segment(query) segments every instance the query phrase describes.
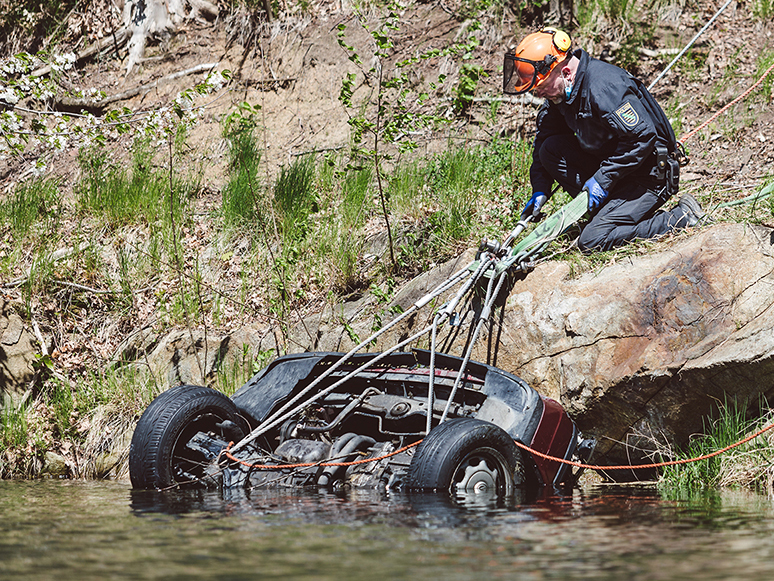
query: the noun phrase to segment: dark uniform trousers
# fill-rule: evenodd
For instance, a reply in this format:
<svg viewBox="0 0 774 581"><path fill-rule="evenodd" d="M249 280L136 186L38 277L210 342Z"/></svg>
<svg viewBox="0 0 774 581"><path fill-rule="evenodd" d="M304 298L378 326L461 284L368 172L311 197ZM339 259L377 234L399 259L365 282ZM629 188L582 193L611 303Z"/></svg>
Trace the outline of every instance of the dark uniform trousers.
<svg viewBox="0 0 774 581"><path fill-rule="evenodd" d="M673 229L685 227L685 214L679 206L669 211L658 211L665 201L661 194L663 187L650 177L623 179L613 186L606 201L583 229L578 241L579 247L583 251L608 250L630 240L657 238ZM574 136L566 134L548 136L541 145L538 154L542 166L561 187L573 197L577 196L588 179L593 176L599 167L599 160L584 151Z"/></svg>

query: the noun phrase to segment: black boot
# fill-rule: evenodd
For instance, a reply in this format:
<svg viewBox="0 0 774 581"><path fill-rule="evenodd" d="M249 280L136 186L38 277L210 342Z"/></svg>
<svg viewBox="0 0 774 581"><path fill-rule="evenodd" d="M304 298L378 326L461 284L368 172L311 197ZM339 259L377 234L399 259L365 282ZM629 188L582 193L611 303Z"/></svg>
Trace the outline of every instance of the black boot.
<svg viewBox="0 0 774 581"><path fill-rule="evenodd" d="M685 219L685 223L684 227L693 227L699 224L705 218L705 214L697 200L690 194L684 194L679 201L677 207L683 211Z"/></svg>

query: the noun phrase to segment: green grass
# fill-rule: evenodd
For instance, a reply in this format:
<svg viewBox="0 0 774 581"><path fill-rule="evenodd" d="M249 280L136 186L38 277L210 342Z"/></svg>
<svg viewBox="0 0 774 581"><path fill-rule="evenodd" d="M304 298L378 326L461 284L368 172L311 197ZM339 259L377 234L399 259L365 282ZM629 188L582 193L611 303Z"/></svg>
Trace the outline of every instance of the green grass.
<svg viewBox="0 0 774 581"><path fill-rule="evenodd" d="M664 108L667 117L672 127L677 139L681 138L684 132L683 123L683 105L682 107L678 96L673 96L668 102Z"/></svg>
<svg viewBox="0 0 774 581"><path fill-rule="evenodd" d="M764 21L770 19L774 13L774 0L753 0L752 5L752 11L754 16L759 19Z"/></svg>
<svg viewBox="0 0 774 581"><path fill-rule="evenodd" d="M229 174L228 181L222 193L222 213L225 224L230 227L238 227L244 224L261 220L266 213L263 198L265 196L259 176L259 171L261 156L253 126L247 126L234 131L227 132L226 136L229 142Z"/></svg>
<svg viewBox="0 0 774 581"><path fill-rule="evenodd" d="M759 224L769 224L774 213L774 197L770 188L774 182L774 176L768 175L760 178L760 185L753 189L737 187L722 187L715 185L708 189L704 190L700 199L706 212L715 222L729 222Z"/></svg>
<svg viewBox="0 0 774 581"><path fill-rule="evenodd" d="M119 449L115 443L131 428L134 421L160 392L160 386L145 368L127 365L86 373L79 379L73 382L53 376L44 381L33 405L15 406L6 401L0 413L0 477L36 477L43 466L43 459L47 451L61 452L77 460L70 469L70 477L104 477L107 471L103 468L106 455L127 454L123 443ZM66 443L66 449L61 448L61 443Z"/></svg>
<svg viewBox="0 0 774 581"><path fill-rule="evenodd" d="M323 241L327 238L330 262L328 272L332 274L334 287L345 293L352 289L360 287L363 283L357 266L365 244L361 236L352 236L353 232L359 231L371 215L373 210L371 192L373 173L370 167L348 170L343 180L342 201L339 209L340 219L319 232ZM321 234L327 230L327 237Z"/></svg>
<svg viewBox="0 0 774 581"><path fill-rule="evenodd" d="M0 409L0 478L21 477L32 477L36 475L34 462L36 454L30 448L30 444L33 440L33 436L30 432L28 417L28 406L18 407L6 396Z"/></svg>
<svg viewBox="0 0 774 581"><path fill-rule="evenodd" d="M774 430L770 430L751 441L720 455L704 460L665 468L659 482L660 486L673 489L713 488L727 486L741 486L753 488L771 487L771 470L774 465ZM693 438L685 449L677 452L676 459L691 459L711 453L736 443L758 430L774 421L774 414L770 411L762 417L749 419L748 406L731 401L719 406L718 413L706 419L704 433Z"/></svg>
<svg viewBox="0 0 774 581"><path fill-rule="evenodd" d="M346 173L343 182L343 187L342 204L340 210L344 228L349 230L361 227L370 216L369 208L366 205L369 200L369 195L371 188L373 177L373 173L370 167L365 167L358 169L352 169Z"/></svg>
<svg viewBox="0 0 774 581"><path fill-rule="evenodd" d="M430 217L434 239L439 240L444 247L455 248L459 242L468 241L481 223L480 209L500 196L501 176L521 173L513 172L511 142L507 141L497 141L487 147L469 147L451 148L429 161L424 172L430 195L435 202L436 208Z"/></svg>
<svg viewBox="0 0 774 581"><path fill-rule="evenodd" d="M55 265L48 246L37 247L34 253L28 275L22 286L22 295L24 303L26 316L30 316L33 311L33 307L36 297L46 294L55 275Z"/></svg>
<svg viewBox="0 0 774 581"><path fill-rule="evenodd" d="M721 79L715 83L711 90L707 92L707 107L713 108L722 94L731 86L738 82L738 74L733 66L727 66L723 71L723 75ZM726 114L721 126L724 132L727 131L726 126L730 125L734 126L733 119L729 119L729 114ZM738 60L744 47L738 47L731 56L729 61L734 62ZM706 59L699 64L699 77L703 79ZM734 111L728 111L732 116Z"/></svg>
<svg viewBox="0 0 774 581"><path fill-rule="evenodd" d="M636 15L636 3L631 0L590 0L585 2L576 3L574 12L578 25L574 36L578 38L588 37L597 40L603 32L608 36L625 36L640 24L633 21Z"/></svg>
<svg viewBox="0 0 774 581"><path fill-rule="evenodd" d="M299 238L304 238L310 229L309 218L312 213L317 212L319 208L315 188L315 157L311 155L298 156L290 165L282 167L273 188L274 204L279 219L283 241L286 245L294 245Z"/></svg>
<svg viewBox="0 0 774 581"><path fill-rule="evenodd" d="M366 160L356 164L342 157L305 155L280 170L272 187L273 201L268 214L241 222L241 230L251 233L254 244L254 262L263 275L264 298L278 316L284 316L292 306L308 299L310 291L338 296L367 287L385 273L373 258L363 260L366 254L386 252L387 238L381 233L373 239L363 235L365 226L383 229L383 216L378 199L373 166ZM400 269L406 276L453 255L465 244L477 244L483 232L500 236L514 225L518 215L516 209L528 192L528 169L531 161L528 144L499 140L483 146L450 146L445 152L425 158L413 158L395 165L385 177L390 222L397 225L395 247Z"/></svg>
<svg viewBox="0 0 774 581"><path fill-rule="evenodd" d="M754 77L756 82L774 63L774 51L765 51L759 55L756 64L756 71ZM761 96L765 101L770 103L772 96L772 92L774 85L774 71L771 71L766 77L756 91L755 94Z"/></svg>
<svg viewBox="0 0 774 581"><path fill-rule="evenodd" d="M177 171L170 172L168 167L154 167L152 153L148 144L136 144L129 171L108 161L106 151L99 149L82 150L79 157L83 178L76 188L82 212L98 216L108 227L117 228L130 224L142 224L158 226L167 231L180 226L190 220L188 204L199 188L198 179L186 176Z"/></svg>
<svg viewBox="0 0 774 581"><path fill-rule="evenodd" d="M612 19L626 21L630 20L635 3L631 0L596 0L601 7L605 15Z"/></svg>
<svg viewBox="0 0 774 581"><path fill-rule="evenodd" d="M389 178L388 183L387 194L391 213L412 220L422 219L431 200L425 185L423 169L418 161L414 160L397 166Z"/></svg>
<svg viewBox="0 0 774 581"><path fill-rule="evenodd" d="M188 323L201 313L197 282L199 276L197 258L190 259L184 239L194 222L192 200L199 194L199 173L179 169L183 162L176 153L171 159L156 161L149 143L136 143L129 168L122 167L110 161L104 149L88 149L80 151L79 160L83 178L75 185L76 204L82 224L86 225L84 250L74 253L67 264L58 267L63 277L79 284L84 280L94 281L90 286L112 291L116 295L103 298L110 308L130 309L133 303L132 293L138 286L147 284L161 273L166 273L175 282L159 291L159 298L164 297L158 308L164 323ZM103 244L93 241L94 229L112 231L116 237L115 259L106 263L102 256ZM192 273L185 272L190 267Z"/></svg>
<svg viewBox="0 0 774 581"><path fill-rule="evenodd" d="M57 181L50 179L33 179L19 183L6 201L0 204L0 237L7 228L13 239L11 252L0 261L0 272L7 273L3 276L11 279L13 268L23 261L27 262L29 266L20 278L23 282L22 289L25 311L29 316L34 298L46 292L55 272L54 263L51 254L59 239L58 227L62 209Z"/></svg>
<svg viewBox="0 0 774 581"><path fill-rule="evenodd" d="M218 367L213 387L229 396L233 395L236 391L244 385L250 378L263 368L277 355L274 349L259 351L255 353L245 344L240 357L228 362L224 362Z"/></svg>
<svg viewBox="0 0 774 581"><path fill-rule="evenodd" d="M58 181L51 179L34 178L18 184L8 199L0 205L0 223L9 226L15 238L19 240L23 239L32 233L33 226L36 226L39 234L48 234L56 228L60 212Z"/></svg>
<svg viewBox="0 0 774 581"><path fill-rule="evenodd" d="M18 407L5 393L4 398L3 405L0 409L0 452L10 448L22 448L26 446L28 439L27 410L25 406Z"/></svg>
<svg viewBox="0 0 774 581"><path fill-rule="evenodd" d="M67 386L58 386L63 392L53 399L53 403L65 406L70 405L72 410L77 412L77 417L86 416L100 405L109 405L128 414L136 414L143 411L164 388L166 378L155 378L141 366L124 365L86 374L71 390L72 402L67 401Z"/></svg>

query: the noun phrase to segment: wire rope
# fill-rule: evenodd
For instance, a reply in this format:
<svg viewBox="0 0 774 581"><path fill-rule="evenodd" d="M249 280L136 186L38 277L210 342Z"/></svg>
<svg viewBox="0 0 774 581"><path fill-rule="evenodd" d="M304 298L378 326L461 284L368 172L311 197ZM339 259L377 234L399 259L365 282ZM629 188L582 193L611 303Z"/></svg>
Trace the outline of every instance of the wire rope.
<svg viewBox="0 0 774 581"><path fill-rule="evenodd" d="M685 53L694 43L714 22L720 15L734 0L727 0L726 2L707 23L691 40L660 74L654 79L648 87L649 92L654 87L657 82L665 76L665 75L672 67Z"/></svg>

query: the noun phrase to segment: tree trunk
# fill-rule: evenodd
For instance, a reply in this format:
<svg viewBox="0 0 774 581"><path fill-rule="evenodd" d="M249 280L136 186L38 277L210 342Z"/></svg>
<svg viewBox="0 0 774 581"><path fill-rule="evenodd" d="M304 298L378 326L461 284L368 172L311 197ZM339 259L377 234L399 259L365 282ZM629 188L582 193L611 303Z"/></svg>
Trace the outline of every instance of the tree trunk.
<svg viewBox="0 0 774 581"><path fill-rule="evenodd" d="M126 0L124 7L124 22L131 34L128 46L128 59L126 72L129 74L142 57L146 43L149 37L164 37L170 34L183 20L197 19L214 20L218 14L218 7L207 0Z"/></svg>

